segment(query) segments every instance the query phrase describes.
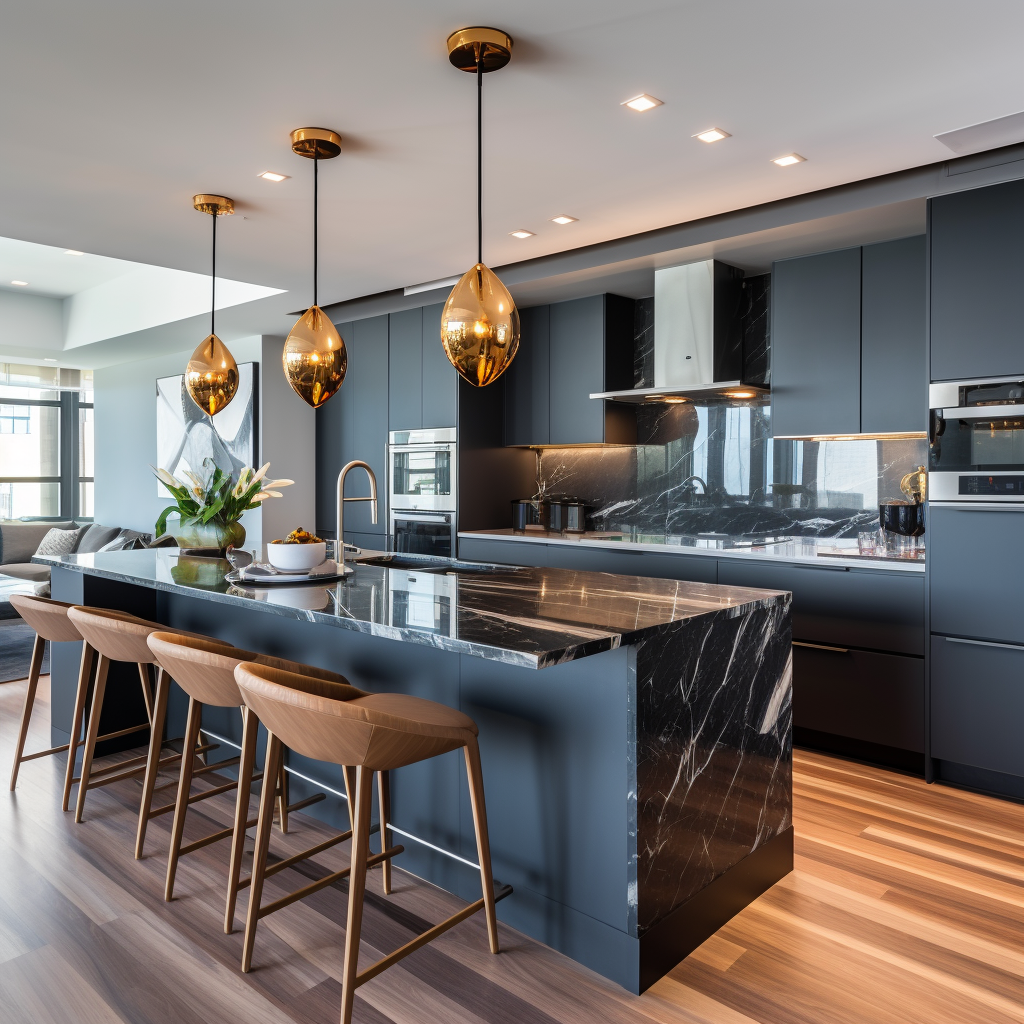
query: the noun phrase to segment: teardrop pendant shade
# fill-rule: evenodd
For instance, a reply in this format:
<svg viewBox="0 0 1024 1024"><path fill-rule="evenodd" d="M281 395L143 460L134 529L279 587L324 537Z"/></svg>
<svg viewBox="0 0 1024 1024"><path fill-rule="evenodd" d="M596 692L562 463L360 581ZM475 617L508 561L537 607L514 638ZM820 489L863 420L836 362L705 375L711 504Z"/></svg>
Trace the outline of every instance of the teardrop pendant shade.
<svg viewBox="0 0 1024 1024"><path fill-rule="evenodd" d="M336 327L320 307L313 305L296 322L286 340L282 357L285 376L293 390L309 405L315 409L327 402L341 387L347 373L347 348Z"/></svg>
<svg viewBox="0 0 1024 1024"><path fill-rule="evenodd" d="M496 381L511 363L517 351L520 337L520 324L518 312L509 293L498 277L481 262L468 271L454 287L443 309L441 321L441 339L447 357L462 377L475 386L482 387Z"/></svg>
<svg viewBox="0 0 1024 1024"><path fill-rule="evenodd" d="M185 376L188 392L197 405L212 417L223 410L233 399L238 389L239 377L237 364L229 350L215 334L211 334L195 349L188 363Z"/></svg>

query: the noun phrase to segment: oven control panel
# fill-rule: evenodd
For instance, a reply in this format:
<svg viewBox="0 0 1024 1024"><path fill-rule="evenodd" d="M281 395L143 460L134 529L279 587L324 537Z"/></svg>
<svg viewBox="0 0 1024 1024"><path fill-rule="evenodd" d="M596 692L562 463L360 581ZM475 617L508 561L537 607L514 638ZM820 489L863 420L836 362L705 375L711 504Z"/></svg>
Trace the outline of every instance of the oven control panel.
<svg viewBox="0 0 1024 1024"><path fill-rule="evenodd" d="M959 476L959 494L966 496L1024 495L1024 475L993 475L974 474Z"/></svg>

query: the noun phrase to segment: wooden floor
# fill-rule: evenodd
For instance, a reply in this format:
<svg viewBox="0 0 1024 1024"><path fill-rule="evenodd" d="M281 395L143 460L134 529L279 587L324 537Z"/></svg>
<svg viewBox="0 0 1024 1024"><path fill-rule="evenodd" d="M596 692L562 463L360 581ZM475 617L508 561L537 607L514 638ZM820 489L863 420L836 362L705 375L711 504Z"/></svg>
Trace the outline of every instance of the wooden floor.
<svg viewBox="0 0 1024 1024"><path fill-rule="evenodd" d="M797 752L796 763L796 871L748 908L646 994L638 998L504 926L500 956L489 955L480 914L358 990L355 1019L366 1024L429 1022L517 1024L632 1022L735 1024L742 1022L857 1022L998 1024L1024 1020L1024 808L823 756ZM58 809L62 757L24 764L16 796L6 793L7 774L24 683L0 685L0 1018L3 1024L147 1024L331 1022L338 1020L345 889L332 887L263 921L251 975L238 971L241 934L223 935L220 924L226 847L220 843L182 860L174 904L161 898L169 818L152 822L146 860L131 857L139 783L125 781L91 794L81 826ZM400 872L395 896L383 898L375 871L364 921L363 957L367 962L457 906L455 899ZM230 820L230 797L215 797L190 814L187 840ZM293 835L273 839L278 854L307 846L324 828L296 814ZM287 870L269 881L266 899L305 880ZM341 866L347 847L319 857L313 873ZM46 710L41 704L34 739L47 746Z"/></svg>

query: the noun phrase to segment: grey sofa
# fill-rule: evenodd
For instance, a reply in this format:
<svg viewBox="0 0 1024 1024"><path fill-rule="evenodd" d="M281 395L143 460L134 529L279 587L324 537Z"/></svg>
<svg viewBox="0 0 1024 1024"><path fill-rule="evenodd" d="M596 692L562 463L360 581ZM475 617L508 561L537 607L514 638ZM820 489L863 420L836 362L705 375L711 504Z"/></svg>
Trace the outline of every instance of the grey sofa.
<svg viewBox="0 0 1024 1024"><path fill-rule="evenodd" d="M75 523L67 521L58 522L6 521L0 523L0 575L12 577L36 583L47 583L50 577L49 565L35 564L30 561L43 538L53 528L69 530L78 528ZM123 547L132 544L138 539L143 545L149 539L148 535L113 527L107 527L96 524L88 524L82 530L73 549L73 553L93 553L123 538Z"/></svg>

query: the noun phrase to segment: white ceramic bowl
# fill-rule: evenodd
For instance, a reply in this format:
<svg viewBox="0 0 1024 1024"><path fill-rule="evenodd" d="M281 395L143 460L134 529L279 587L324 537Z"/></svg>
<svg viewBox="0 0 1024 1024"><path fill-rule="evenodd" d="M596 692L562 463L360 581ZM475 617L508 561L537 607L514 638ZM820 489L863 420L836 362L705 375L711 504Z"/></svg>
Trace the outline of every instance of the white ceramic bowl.
<svg viewBox="0 0 1024 1024"><path fill-rule="evenodd" d="M326 543L322 541L318 543L291 544L268 543L267 548L268 560L272 566L283 571L304 572L312 569L323 563L326 557Z"/></svg>

